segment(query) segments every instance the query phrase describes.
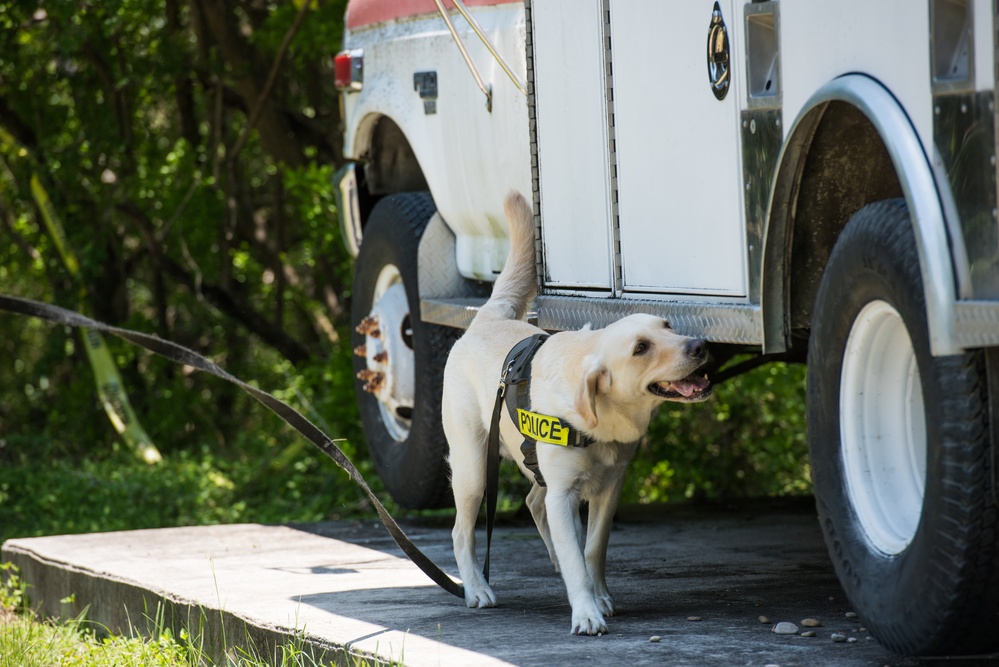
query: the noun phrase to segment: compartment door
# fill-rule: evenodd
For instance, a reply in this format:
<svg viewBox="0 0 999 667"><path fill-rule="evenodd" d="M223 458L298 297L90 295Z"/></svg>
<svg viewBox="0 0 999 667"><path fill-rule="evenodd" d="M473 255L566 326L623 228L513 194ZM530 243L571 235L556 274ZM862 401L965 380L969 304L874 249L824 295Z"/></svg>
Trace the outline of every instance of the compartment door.
<svg viewBox="0 0 999 667"><path fill-rule="evenodd" d="M730 86L725 98L718 100L709 85L706 43L715 0L686 0L678 3L659 0L610 0L610 14L620 238L624 288L626 293L661 292L729 296L746 296L745 240L741 180L739 116L742 82L741 6L736 14L732 0L718 2L727 29Z"/></svg>
<svg viewBox="0 0 999 667"><path fill-rule="evenodd" d="M613 267L608 138L606 66L606 14L601 0L543 0L532 4L538 176L540 184L544 279L546 286L555 288L611 291Z"/></svg>

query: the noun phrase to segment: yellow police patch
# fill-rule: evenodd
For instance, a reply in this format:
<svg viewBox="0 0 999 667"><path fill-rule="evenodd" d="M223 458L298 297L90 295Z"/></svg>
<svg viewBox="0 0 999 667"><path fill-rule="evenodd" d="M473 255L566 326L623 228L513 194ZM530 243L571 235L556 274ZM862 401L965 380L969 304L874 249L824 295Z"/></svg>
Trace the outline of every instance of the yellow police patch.
<svg viewBox="0 0 999 667"><path fill-rule="evenodd" d="M568 445L569 428L561 423L559 418L531 412L521 409L517 409L518 421L518 427L521 433L540 442L564 446Z"/></svg>

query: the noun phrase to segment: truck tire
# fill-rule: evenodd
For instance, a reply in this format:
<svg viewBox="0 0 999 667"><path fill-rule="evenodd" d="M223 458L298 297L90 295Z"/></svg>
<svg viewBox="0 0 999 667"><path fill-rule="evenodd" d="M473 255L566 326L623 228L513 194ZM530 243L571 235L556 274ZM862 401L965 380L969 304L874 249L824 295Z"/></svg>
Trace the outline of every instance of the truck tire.
<svg viewBox="0 0 999 667"><path fill-rule="evenodd" d="M904 200L888 200L867 205L854 215L837 241L823 276L815 305L808 354L807 398L808 434L815 497L822 531L840 583L863 623L882 644L897 653L912 655L985 653L999 646L999 548L999 526L993 490L988 392L984 353L980 350L942 358L931 356L916 242Z"/></svg>
<svg viewBox="0 0 999 667"><path fill-rule="evenodd" d="M354 332L354 370L357 375L356 392L365 439L377 472L394 500L406 509L430 509L452 504L446 461L447 446L441 422L442 379L445 360L459 332L420 321L417 276L418 246L425 227L436 211L429 192L393 194L378 202L370 215L356 262L351 309Z"/></svg>

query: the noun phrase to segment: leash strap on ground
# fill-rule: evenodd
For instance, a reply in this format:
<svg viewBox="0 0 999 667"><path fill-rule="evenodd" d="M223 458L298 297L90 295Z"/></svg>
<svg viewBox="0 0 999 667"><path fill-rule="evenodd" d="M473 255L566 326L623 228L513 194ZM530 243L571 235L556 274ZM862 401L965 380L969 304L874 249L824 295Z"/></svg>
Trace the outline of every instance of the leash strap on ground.
<svg viewBox="0 0 999 667"><path fill-rule="evenodd" d="M22 298L0 295L0 310L20 314L74 327L90 329L109 333L179 364L187 365L225 380L242 389L284 420L337 463L364 492L373 504L387 530L406 555L432 580L446 591L460 598L464 598L463 586L439 568L411 542L370 488L358 470L332 439L295 409L268 393L250 385L228 373L211 361L190 349L158 337L108 325L67 309Z"/></svg>

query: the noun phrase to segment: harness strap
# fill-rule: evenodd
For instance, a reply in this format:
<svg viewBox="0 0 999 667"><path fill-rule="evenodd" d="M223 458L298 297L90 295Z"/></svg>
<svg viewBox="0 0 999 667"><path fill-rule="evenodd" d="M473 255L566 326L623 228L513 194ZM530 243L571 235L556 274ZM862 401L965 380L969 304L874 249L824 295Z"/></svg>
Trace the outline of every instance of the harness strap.
<svg viewBox="0 0 999 667"><path fill-rule="evenodd" d="M544 487L546 483L540 469L537 456L537 444L540 436L542 441L563 446L586 447L595 441L569 424L564 419L534 413L530 411L530 384L531 362L540 344L539 342L517 366L520 374L507 392L507 406L510 416L524 437L520 450L524 456L524 465L532 472L537 484ZM559 439L544 439L545 433L534 433L530 427L525 429L525 423L529 424L532 419L541 421L552 431L557 430L560 435Z"/></svg>
<svg viewBox="0 0 999 667"><path fill-rule="evenodd" d="M499 461L499 421L504 400L508 387L511 383L515 386L525 381L524 367L526 363L526 380L530 375L530 361L537 350L550 335L541 333L522 340L513 347L505 359L495 402L491 417L487 445L486 478L486 549L483 570L484 578L489 581L491 539L497 510Z"/></svg>
<svg viewBox="0 0 999 667"><path fill-rule="evenodd" d="M551 336L546 333L539 333L519 341L506 356L490 422L487 444L486 479L486 549L483 571L487 583L489 579L491 541L497 507L499 459L499 423L504 397L511 418L525 438L521 446L525 465L533 474L537 485L546 486L538 464L536 448L537 439L528 434L521 425L518 412L526 412L533 417L545 420L547 424L557 426L565 441L554 444L578 447L586 447L594 441L561 419L529 412L530 404L530 382L532 361L539 348Z"/></svg>
<svg viewBox="0 0 999 667"><path fill-rule="evenodd" d="M408 538L370 488L358 470L332 439L295 409L268 393L254 387L228 373L211 361L189 349L167 340L154 336L112 326L93 320L73 311L34 301L0 294L0 310L20 314L74 327L87 328L112 334L177 363L190 366L230 382L249 394L284 420L336 462L367 495L389 533L404 552L429 578L446 591L460 598L464 598L463 586L440 569Z"/></svg>
<svg viewBox="0 0 999 667"><path fill-rule="evenodd" d="M488 439L487 454L486 487L486 512L487 516L486 547L483 570L484 578L489 582L491 538L494 526L497 507L498 491L499 451L499 434L498 423L506 387L505 383L501 381L494 405Z"/></svg>

